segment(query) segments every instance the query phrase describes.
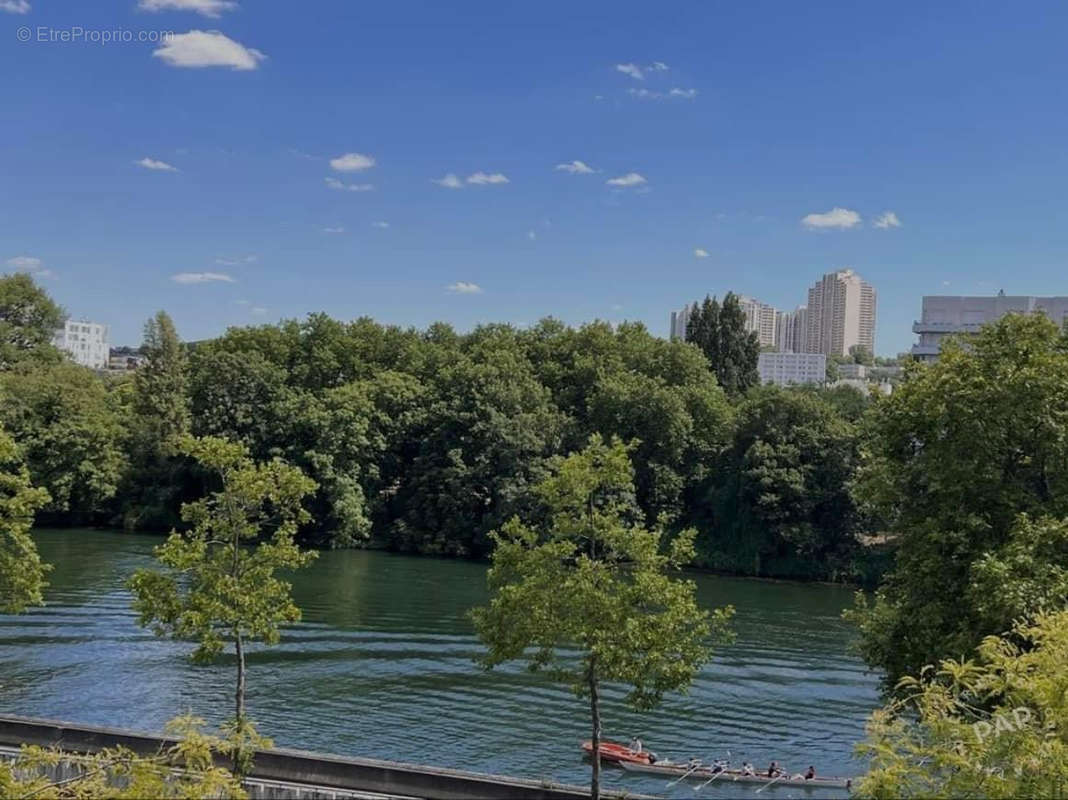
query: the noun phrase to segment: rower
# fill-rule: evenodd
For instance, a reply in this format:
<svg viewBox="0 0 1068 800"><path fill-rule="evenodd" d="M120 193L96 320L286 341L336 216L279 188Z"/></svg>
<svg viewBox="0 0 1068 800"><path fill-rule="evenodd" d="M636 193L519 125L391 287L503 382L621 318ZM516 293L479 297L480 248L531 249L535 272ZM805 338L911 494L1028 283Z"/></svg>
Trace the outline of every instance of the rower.
<svg viewBox="0 0 1068 800"><path fill-rule="evenodd" d="M747 761L743 761L742 768L742 774L748 776L755 776L754 770L751 764Z"/></svg>
<svg viewBox="0 0 1068 800"><path fill-rule="evenodd" d="M772 761L767 772L767 778L773 778L777 777L780 771L776 761Z"/></svg>
<svg viewBox="0 0 1068 800"><path fill-rule="evenodd" d="M807 770L804 776L804 780L811 780L815 778L815 773L814 768L811 764Z"/></svg>
<svg viewBox="0 0 1068 800"><path fill-rule="evenodd" d="M630 748L633 752L638 753L643 753L643 744L640 738L636 736L631 739Z"/></svg>

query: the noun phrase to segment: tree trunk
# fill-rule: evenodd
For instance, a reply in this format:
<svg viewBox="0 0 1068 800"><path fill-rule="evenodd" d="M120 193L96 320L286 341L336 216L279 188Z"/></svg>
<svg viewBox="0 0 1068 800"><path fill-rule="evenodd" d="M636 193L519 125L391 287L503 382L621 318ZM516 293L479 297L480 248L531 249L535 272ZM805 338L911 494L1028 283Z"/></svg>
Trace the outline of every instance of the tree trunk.
<svg viewBox="0 0 1068 800"><path fill-rule="evenodd" d="M245 727L245 703L246 675L245 656L241 631L235 631L235 649L237 660L237 680L235 694L235 726L236 738L234 745L232 763L232 771L235 777L240 776L244 769Z"/></svg>
<svg viewBox="0 0 1068 800"><path fill-rule="evenodd" d="M598 685L592 663L588 673L592 727L591 741L592 745L592 768L590 792L592 800L599 800L600 794L600 775L601 761L599 748L601 740L601 724L599 704Z"/></svg>

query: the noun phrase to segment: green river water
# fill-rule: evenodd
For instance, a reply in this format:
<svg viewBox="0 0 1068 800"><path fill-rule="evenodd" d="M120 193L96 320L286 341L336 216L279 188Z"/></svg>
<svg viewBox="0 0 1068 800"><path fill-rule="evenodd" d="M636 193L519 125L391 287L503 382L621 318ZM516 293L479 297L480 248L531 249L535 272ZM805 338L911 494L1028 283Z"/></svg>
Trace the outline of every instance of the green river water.
<svg viewBox="0 0 1068 800"><path fill-rule="evenodd" d="M588 735L588 709L567 690L516 667L483 672L472 663L480 648L464 612L486 600L484 564L358 551L323 552L314 564L294 577L294 595L305 616L274 648L254 650L249 659L249 708L260 730L279 745L346 755L368 756L579 783L589 780L577 744ZM737 642L720 650L686 695L672 695L654 712L635 714L620 704L619 693L608 691L603 717L606 738L625 739L636 734L663 757L729 757L737 765L744 757L763 767L773 758L796 772L813 763L820 774L854 776L864 768L851 756L868 714L878 704L877 680L848 649L852 633L838 617L853 595L849 588L698 575L696 579L703 606L735 605ZM187 710L217 722L231 711L233 660L224 658L214 666L194 666L187 660L188 646L158 639L137 627L123 583L135 568L149 563L158 538L97 531L39 531L36 538L43 557L55 566L45 606L18 617L0 616L0 711L154 732L169 718ZM765 792L713 784L696 793L692 784L666 788L666 780L605 769L606 786L678 797L805 797L805 791L778 786Z"/></svg>

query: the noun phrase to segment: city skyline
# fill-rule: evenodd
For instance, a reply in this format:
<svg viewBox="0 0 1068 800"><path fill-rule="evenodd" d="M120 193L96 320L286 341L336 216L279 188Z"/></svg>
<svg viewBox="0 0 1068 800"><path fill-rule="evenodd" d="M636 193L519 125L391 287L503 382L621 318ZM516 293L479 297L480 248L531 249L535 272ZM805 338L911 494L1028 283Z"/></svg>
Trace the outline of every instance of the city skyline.
<svg viewBox="0 0 1068 800"><path fill-rule="evenodd" d="M957 4L957 14L911 3L909 13L835 6L804 10L775 4L693 5L669 16L640 3L506 7L485 3L456 10L410 1L377 7L322 0L319 15L294 24L288 4L224 3L210 16L201 2L107 4L30 1L0 5L0 69L16 76L0 114L6 132L0 167L13 190L0 197L0 271L32 271L73 317L107 321L116 344L137 344L143 322L161 307L171 313L184 339L212 338L230 325L255 324L317 312L421 328L439 319L466 331L482 321L526 325L548 315L568 322L638 320L661 336L664 312L696 286L718 295L735 286L779 309L794 308L809 276L851 267L880 288L877 351L886 356L909 350L921 297L939 293L1060 295L1068 242L1061 204L1068 109L1050 102L1068 59L1055 35L1068 15L1061 3L1038 4L1032 16ZM63 42L56 35L76 26L88 31L178 32L162 41ZM995 57L984 43L997 36Z"/></svg>

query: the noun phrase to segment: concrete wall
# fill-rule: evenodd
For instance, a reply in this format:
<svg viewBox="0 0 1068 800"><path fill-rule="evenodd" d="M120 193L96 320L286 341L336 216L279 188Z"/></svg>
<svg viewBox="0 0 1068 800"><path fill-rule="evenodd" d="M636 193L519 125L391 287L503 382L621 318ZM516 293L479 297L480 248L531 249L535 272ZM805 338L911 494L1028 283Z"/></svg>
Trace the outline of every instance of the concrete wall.
<svg viewBox="0 0 1068 800"><path fill-rule="evenodd" d="M561 800L588 796L588 790L581 787L375 759L342 757L280 748L256 752L249 788L255 797L355 798L362 792L389 796L433 800ZM0 747L14 748L22 744L38 745L78 753L92 753L107 747L122 746L140 754L154 754L174 740L116 729L21 717L0 715ZM604 791L604 797L641 797Z"/></svg>

